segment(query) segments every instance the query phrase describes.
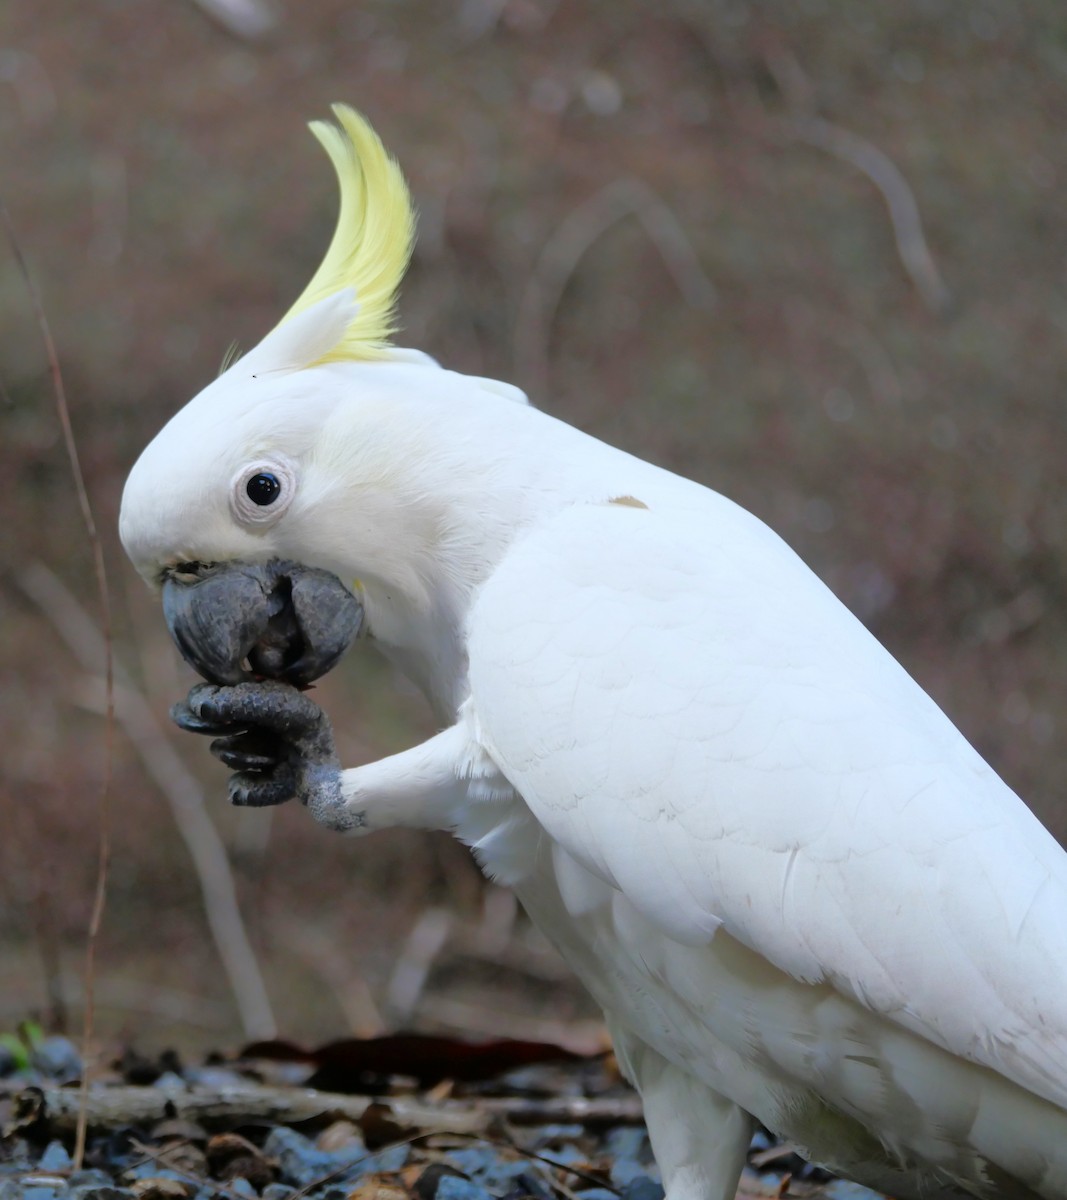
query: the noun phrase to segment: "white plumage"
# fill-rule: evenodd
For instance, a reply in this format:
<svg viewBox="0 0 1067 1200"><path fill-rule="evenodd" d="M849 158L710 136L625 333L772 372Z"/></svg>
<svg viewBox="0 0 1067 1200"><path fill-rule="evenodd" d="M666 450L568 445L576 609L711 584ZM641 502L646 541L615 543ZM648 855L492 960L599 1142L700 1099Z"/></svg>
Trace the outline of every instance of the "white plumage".
<svg viewBox="0 0 1067 1200"><path fill-rule="evenodd" d="M603 1006L623 1064L641 1091L670 1200L724 1200L733 1194L754 1116L801 1146L807 1155L899 1197L1059 1198L1067 1195L1067 856L926 695L774 533L723 497L608 447L526 406L515 389L442 371L422 356L374 347L375 361L328 353L351 323L351 300L321 282L319 299L201 394L156 439L131 475L123 503L122 538L141 572L154 579L178 562L291 557L335 573L360 594L373 636L430 696L445 728L425 745L341 775L346 811L367 830L397 824L452 829L473 847L486 871L510 885ZM285 454L297 494L278 520L243 527L229 490L246 466Z"/></svg>

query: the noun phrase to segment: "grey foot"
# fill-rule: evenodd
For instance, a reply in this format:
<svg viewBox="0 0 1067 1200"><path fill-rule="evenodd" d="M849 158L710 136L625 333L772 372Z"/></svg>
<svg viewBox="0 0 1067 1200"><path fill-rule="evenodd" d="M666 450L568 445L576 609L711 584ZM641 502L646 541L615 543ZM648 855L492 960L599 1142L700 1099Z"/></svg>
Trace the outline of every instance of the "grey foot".
<svg viewBox="0 0 1067 1200"><path fill-rule="evenodd" d="M326 824L336 826L343 809L340 785L340 765L335 752L332 729L324 711L301 691L286 683L271 680L224 686L204 683L194 686L186 699L171 708L171 716L182 729L214 737L210 752L236 771L228 785L231 802L240 806L270 806L297 799Z"/></svg>

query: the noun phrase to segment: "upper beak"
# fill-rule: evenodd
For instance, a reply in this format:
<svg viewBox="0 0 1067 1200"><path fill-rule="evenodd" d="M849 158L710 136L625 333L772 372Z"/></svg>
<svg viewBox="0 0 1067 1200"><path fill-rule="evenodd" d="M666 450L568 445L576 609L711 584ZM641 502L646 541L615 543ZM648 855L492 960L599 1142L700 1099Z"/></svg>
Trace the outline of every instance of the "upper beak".
<svg viewBox="0 0 1067 1200"><path fill-rule="evenodd" d="M294 562L275 559L263 564L236 562L201 567L190 582L168 577L163 586L163 608L168 627L184 659L209 682L225 685L266 677L302 686L331 670L358 633L364 616L361 604L334 574Z"/></svg>

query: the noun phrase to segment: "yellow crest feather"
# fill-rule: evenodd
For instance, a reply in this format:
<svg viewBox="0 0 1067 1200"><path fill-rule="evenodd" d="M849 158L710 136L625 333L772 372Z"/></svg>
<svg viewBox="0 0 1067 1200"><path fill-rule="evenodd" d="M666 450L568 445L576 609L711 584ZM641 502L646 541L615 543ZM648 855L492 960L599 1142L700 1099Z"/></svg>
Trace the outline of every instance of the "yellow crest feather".
<svg viewBox="0 0 1067 1200"><path fill-rule="evenodd" d="M305 289L283 318L282 324L324 298L348 287L354 291L358 310L336 345L317 361L364 360L385 356L396 327L396 294L410 258L414 239L415 216L408 188L399 167L364 117L347 105L332 105L338 125L315 120L309 126L328 154L336 172L340 189L340 208L336 227L325 257Z"/></svg>

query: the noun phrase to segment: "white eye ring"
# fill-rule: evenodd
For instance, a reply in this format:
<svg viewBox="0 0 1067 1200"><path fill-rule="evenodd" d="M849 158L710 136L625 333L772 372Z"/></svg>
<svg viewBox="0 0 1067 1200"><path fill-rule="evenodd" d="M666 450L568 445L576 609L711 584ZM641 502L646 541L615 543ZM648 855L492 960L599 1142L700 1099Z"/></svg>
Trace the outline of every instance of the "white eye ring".
<svg viewBox="0 0 1067 1200"><path fill-rule="evenodd" d="M278 457L258 461L242 468L233 478L230 495L231 508L236 519L244 524L264 526L277 521L290 506L296 490L296 475L293 465L286 459Z"/></svg>

